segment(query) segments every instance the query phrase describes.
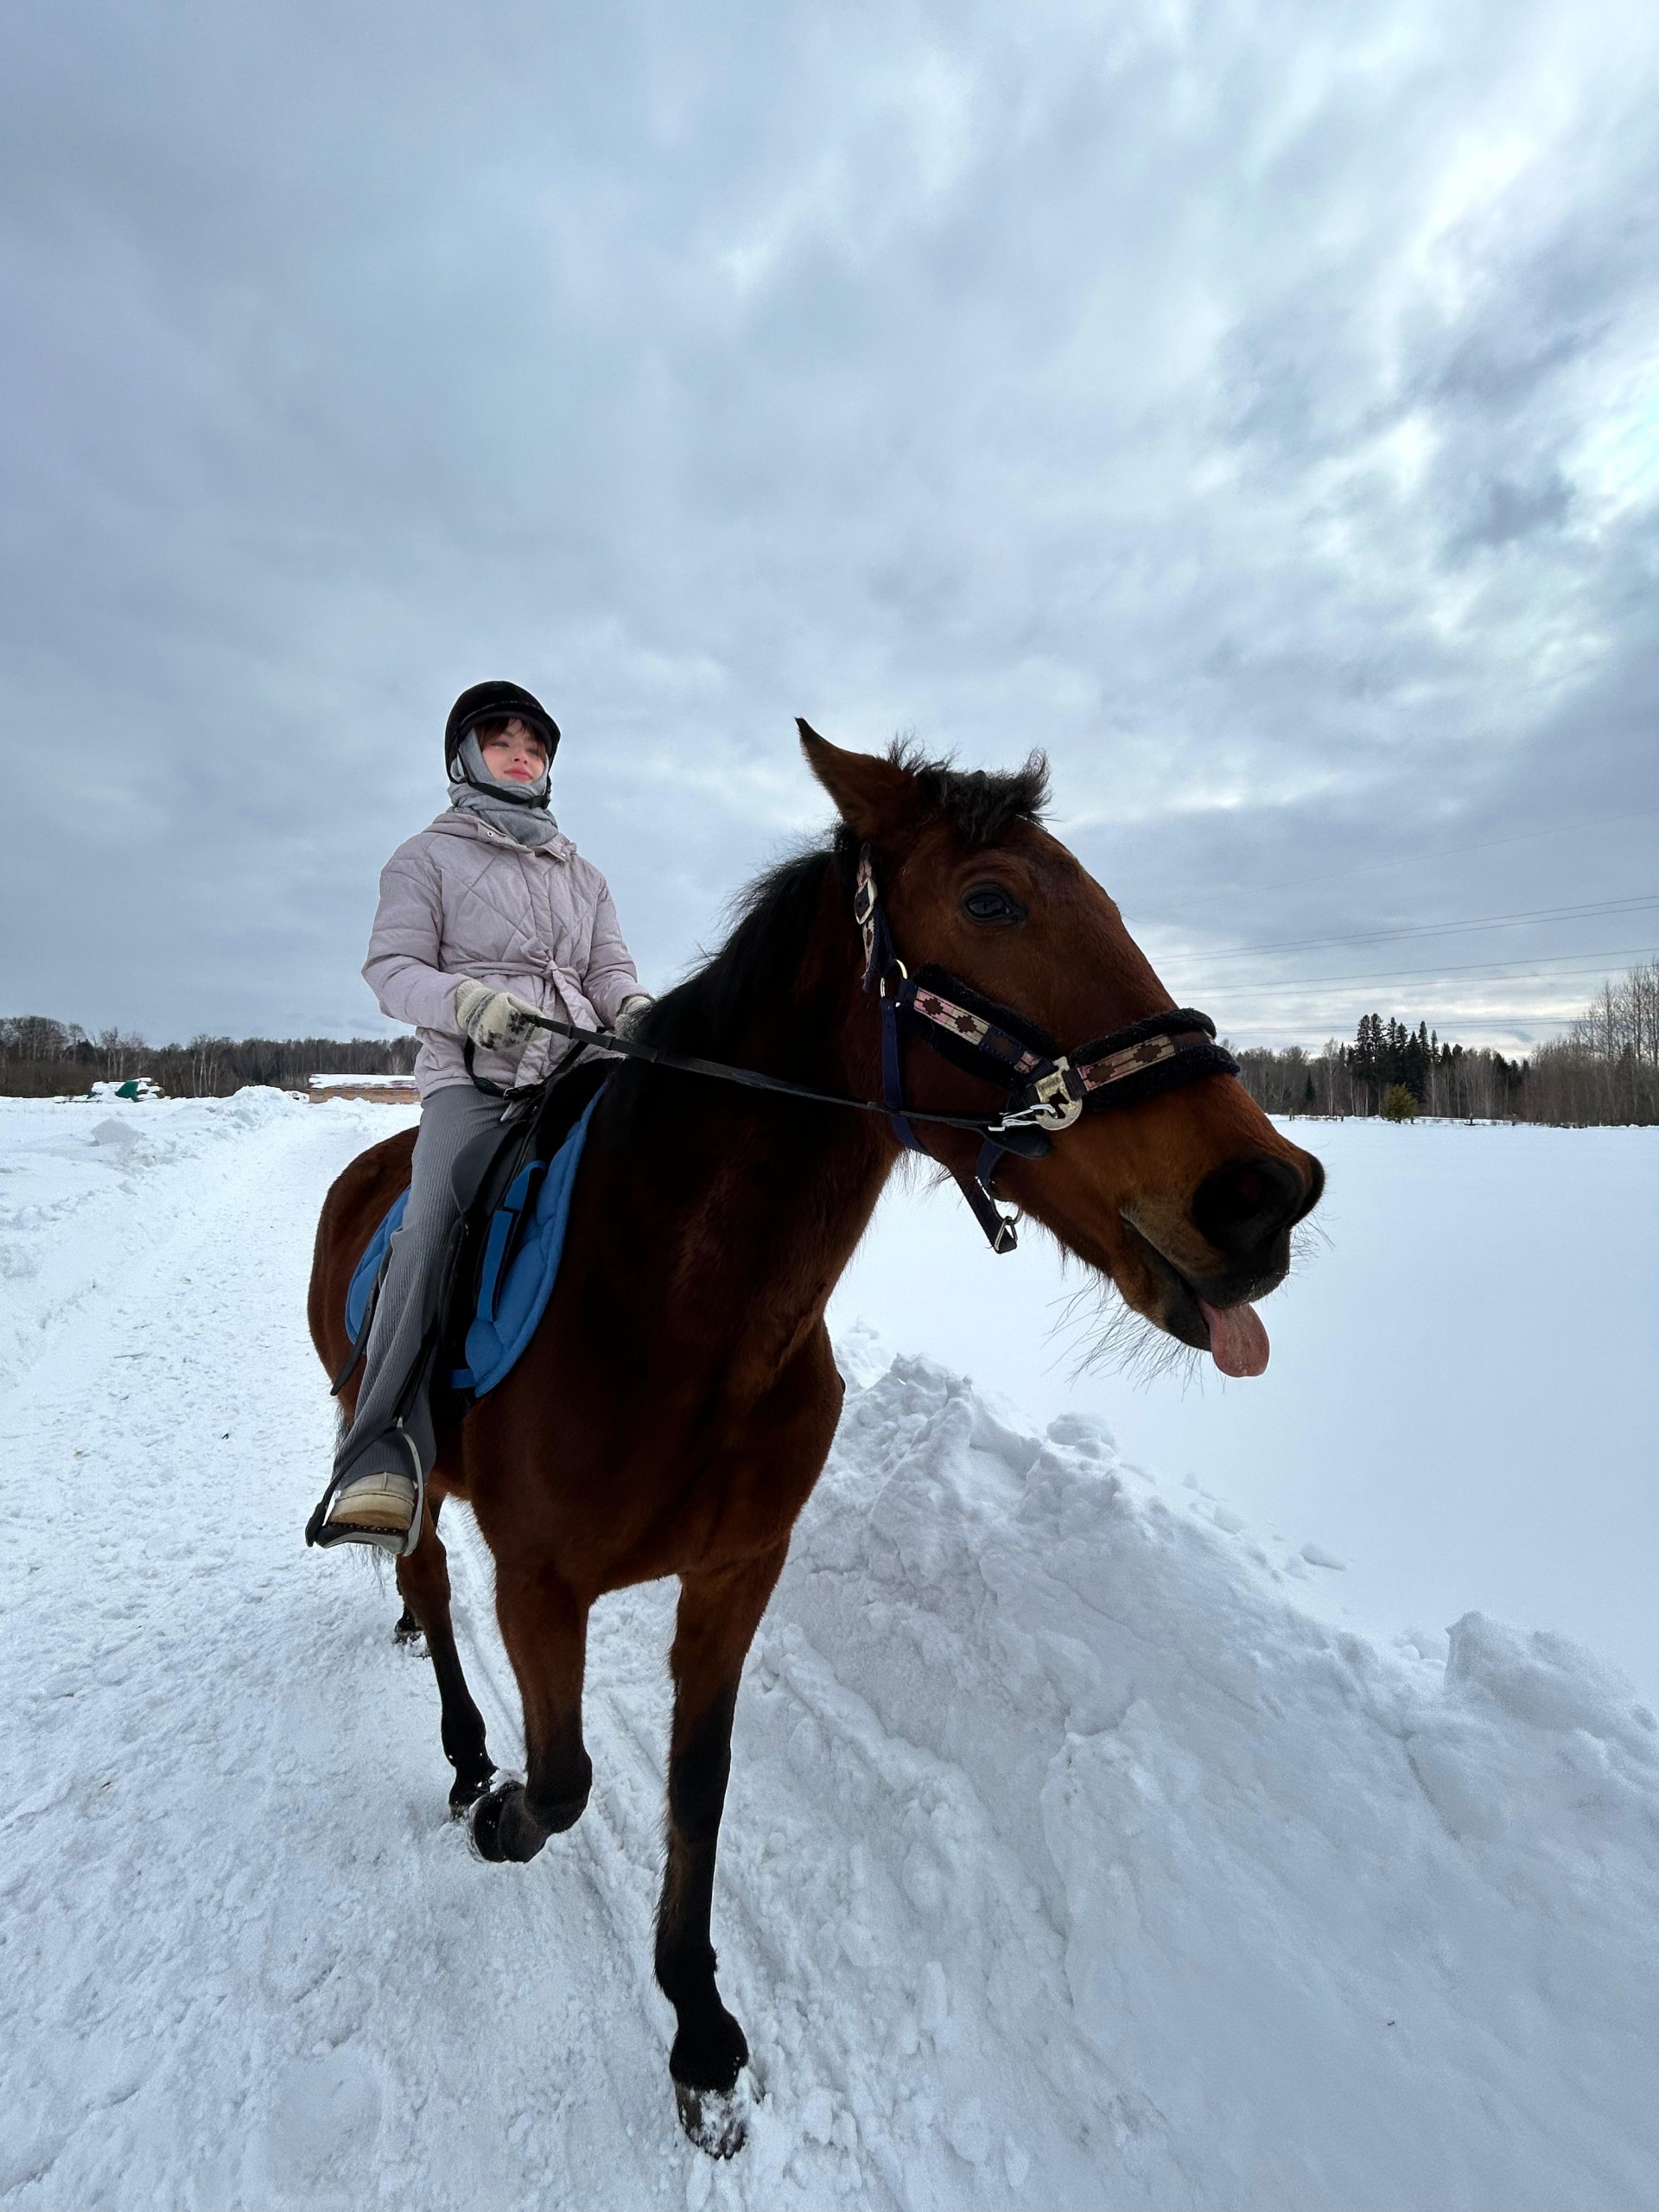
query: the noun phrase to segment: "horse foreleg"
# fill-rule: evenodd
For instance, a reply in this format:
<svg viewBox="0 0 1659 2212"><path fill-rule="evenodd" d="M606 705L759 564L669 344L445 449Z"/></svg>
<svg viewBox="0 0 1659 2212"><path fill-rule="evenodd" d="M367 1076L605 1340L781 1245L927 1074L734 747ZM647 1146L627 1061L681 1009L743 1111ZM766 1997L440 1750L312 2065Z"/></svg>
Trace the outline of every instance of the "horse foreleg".
<svg viewBox="0 0 1659 2212"><path fill-rule="evenodd" d="M741 2146L746 2133L735 2087L749 2051L741 2027L720 1999L710 1924L718 1837L730 1766L730 1739L737 1688L745 1656L784 1562L787 1546L719 1575L683 1578L671 1663L676 1693L670 1758L666 1870L658 1918L655 1957L656 1980L677 2012L677 2029L669 2063L682 2122L695 2143L715 2157L729 2157Z"/></svg>
<svg viewBox="0 0 1659 2212"><path fill-rule="evenodd" d="M441 1698L441 1741L455 1777L448 1796L452 1815L459 1819L487 1787L494 1769L486 1740L485 1724L468 1689L454 1639L446 1550L436 1531L438 1504L429 1494L423 1535L414 1552L397 1562L397 1585L404 1600L404 1618L424 1634ZM401 1620L395 1632L401 1637L406 1633Z"/></svg>
<svg viewBox="0 0 1659 2212"><path fill-rule="evenodd" d="M479 1855L491 1861L527 1861L539 1852L550 1835L570 1828L586 1808L593 1770L582 1738L582 1708L587 1609L550 1569L516 1565L511 1570L498 1559L497 1615L523 1700L527 1765L526 1782L500 1783L478 1802L472 1813L472 1839Z"/></svg>

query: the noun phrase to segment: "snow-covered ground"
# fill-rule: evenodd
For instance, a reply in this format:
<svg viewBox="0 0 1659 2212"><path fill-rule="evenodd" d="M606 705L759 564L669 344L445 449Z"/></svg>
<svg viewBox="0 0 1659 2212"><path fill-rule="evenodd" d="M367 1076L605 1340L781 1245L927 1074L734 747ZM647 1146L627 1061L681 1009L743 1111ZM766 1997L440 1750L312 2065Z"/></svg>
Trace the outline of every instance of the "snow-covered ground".
<svg viewBox="0 0 1659 2212"><path fill-rule="evenodd" d="M247 1093L228 1103L118 1107L0 1103L0 1477L11 1536L0 1661L10 1693L0 1809L0 2202L22 2207L812 2206L1643 2207L1659 2202L1659 2124L1649 2083L1659 2008L1659 1732L1625 1682L1573 1644L1479 1617L1380 1645L1306 1612L1300 1542L1255 1535L1224 1503L1129 1465L1081 1394L1049 1381L1046 1428L844 1316L848 1413L745 1683L716 1915L724 1989L748 2029L765 2093L745 2154L716 2169L680 2136L665 2076L670 2017L649 1978L658 1851L669 1592L631 1592L601 1607L591 1648L588 1724L596 1788L587 1817L526 1869L481 1866L448 1821L430 1672L391 1643L395 1601L359 1562L305 1554L299 1532L327 1459L330 1408L302 1325L315 1205L331 1175L402 1110ZM499 1757L513 1754L512 1687L491 1625L486 1564L458 1511L452 1550L465 1655ZM1510 1348L1510 1386L1550 1408L1574 1388L1552 1363L1559 1308ZM1274 1370L1295 1395L1294 1327L1277 1329ZM1507 1213L1534 1196L1521 1175L1491 1182ZM1603 1251L1588 1225L1569 1297Z"/></svg>

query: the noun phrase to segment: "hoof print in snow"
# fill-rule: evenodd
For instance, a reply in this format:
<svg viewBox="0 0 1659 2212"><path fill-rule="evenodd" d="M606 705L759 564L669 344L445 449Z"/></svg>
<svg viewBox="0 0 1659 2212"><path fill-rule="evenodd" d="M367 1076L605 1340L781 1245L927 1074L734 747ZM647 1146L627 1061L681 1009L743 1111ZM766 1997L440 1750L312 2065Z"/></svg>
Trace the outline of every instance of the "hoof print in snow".
<svg viewBox="0 0 1659 2212"><path fill-rule="evenodd" d="M750 2075L745 2069L730 2091L696 2088L677 2081L673 2085L681 2123L691 2142L711 2158L729 2159L743 2148L747 2140L748 2116L757 2099Z"/></svg>

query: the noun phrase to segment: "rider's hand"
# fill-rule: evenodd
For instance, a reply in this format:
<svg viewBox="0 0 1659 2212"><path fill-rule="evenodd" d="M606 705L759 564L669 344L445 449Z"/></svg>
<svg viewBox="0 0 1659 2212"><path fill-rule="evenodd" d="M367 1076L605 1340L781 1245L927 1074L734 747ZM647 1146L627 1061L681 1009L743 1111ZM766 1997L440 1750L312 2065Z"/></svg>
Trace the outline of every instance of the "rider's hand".
<svg viewBox="0 0 1659 2212"><path fill-rule="evenodd" d="M637 993L629 995L623 1002L611 1027L612 1033L624 1039L631 1038L637 1031L645 1014L656 1001L650 994Z"/></svg>
<svg viewBox="0 0 1659 2212"><path fill-rule="evenodd" d="M464 978L457 984L454 1001L456 1021L461 1033L480 1047L493 1051L510 1050L525 1042L537 1027L537 1009L512 993L495 989L473 978Z"/></svg>

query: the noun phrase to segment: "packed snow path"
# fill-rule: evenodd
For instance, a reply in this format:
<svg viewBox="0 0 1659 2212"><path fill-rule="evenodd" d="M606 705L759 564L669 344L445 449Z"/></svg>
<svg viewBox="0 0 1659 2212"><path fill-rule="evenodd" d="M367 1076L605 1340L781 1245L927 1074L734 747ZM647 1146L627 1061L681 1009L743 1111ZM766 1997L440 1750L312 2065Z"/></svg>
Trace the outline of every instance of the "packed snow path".
<svg viewBox="0 0 1659 2212"><path fill-rule="evenodd" d="M598 1611L587 1710L595 1789L584 1821L527 1868L481 1866L448 1820L430 1669L391 1643L396 1598L362 1562L305 1554L299 1534L329 1457L330 1407L302 1323L316 1205L345 1159L392 1124L386 1110L250 1095L220 1105L94 1109L6 1104L0 1202L0 1377L12 1598L4 1612L0 2199L18 2208L632 2205L1650 2207L1659 2197L1651 2058L1659 2013L1659 1734L1619 1681L1573 1647L1470 1617L1435 1650L1386 1654L1296 1612L1275 1563L1185 1492L1166 1498L1083 1417L1027 1434L940 1368L842 1346L853 1387L836 1451L755 1650L741 1698L715 1922L725 1993L747 2028L765 2095L745 2154L716 2169L680 2136L665 2071L671 2018L649 1978L661 1811L671 1592L629 1592ZM517 1758L516 1701L491 1619L487 1560L453 1507L458 1627L498 1758Z"/></svg>

